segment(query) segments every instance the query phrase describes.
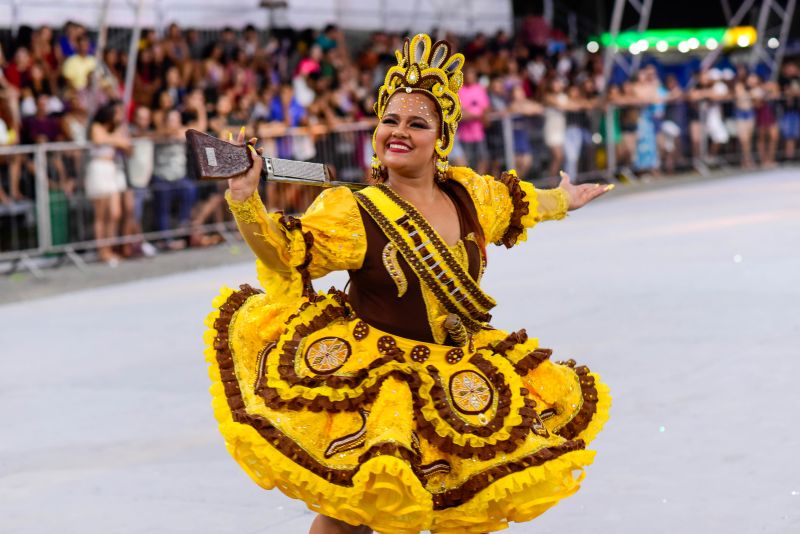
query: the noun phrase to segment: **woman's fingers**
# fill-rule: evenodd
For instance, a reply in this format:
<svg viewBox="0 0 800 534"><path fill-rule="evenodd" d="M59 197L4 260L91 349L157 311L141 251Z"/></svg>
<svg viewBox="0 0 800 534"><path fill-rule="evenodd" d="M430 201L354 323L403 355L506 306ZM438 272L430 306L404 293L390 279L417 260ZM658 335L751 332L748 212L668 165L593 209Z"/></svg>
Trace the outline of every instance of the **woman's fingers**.
<svg viewBox="0 0 800 534"><path fill-rule="evenodd" d="M610 191L615 187L614 184L603 185L601 184L585 184L579 187L579 193L582 200L582 205Z"/></svg>
<svg viewBox="0 0 800 534"><path fill-rule="evenodd" d="M559 187L563 187L567 186L571 184L571 180L568 174L562 170L558 172L561 177L561 180L559 184Z"/></svg>
<svg viewBox="0 0 800 534"><path fill-rule="evenodd" d="M245 128L246 127L242 126L239 131L237 137L237 141L236 141L238 145L244 144L245 138Z"/></svg>

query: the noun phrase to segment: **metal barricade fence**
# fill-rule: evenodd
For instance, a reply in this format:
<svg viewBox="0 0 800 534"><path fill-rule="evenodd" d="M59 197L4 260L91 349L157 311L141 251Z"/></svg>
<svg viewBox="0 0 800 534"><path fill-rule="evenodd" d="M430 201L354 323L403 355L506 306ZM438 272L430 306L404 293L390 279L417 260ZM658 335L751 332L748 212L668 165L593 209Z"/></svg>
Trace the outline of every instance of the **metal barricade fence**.
<svg viewBox="0 0 800 534"><path fill-rule="evenodd" d="M198 183L189 179L186 171L185 142L179 141L153 143L150 165L156 164L144 183L128 184L130 159L101 160L91 154L91 144L55 143L0 148L0 176L5 175L7 186L14 166L21 166L20 189L26 200L0 205L0 263L9 263L12 271L21 264L40 277L41 272L33 258L49 255L64 255L80 267L85 263L80 253L91 252L103 247L137 246L146 241L185 239L213 234L227 240L234 240L235 223L224 208L222 183ZM179 154L178 160L162 157L161 169L171 166L173 172L168 176L158 176L160 153ZM99 239L98 209L103 210L110 235Z"/></svg>
<svg viewBox="0 0 800 534"><path fill-rule="evenodd" d="M18 179L24 200L0 205L0 263L19 264L40 275L33 258L55 254L64 255L82 267L84 253L107 247L176 239L193 240L193 236L210 234L228 241L236 239L235 225L222 200L225 182L198 183L187 176L184 141L153 141L149 163L153 169L135 181L133 165L142 155L128 157L126 169L129 185L121 197L122 213L118 229L112 236L97 240L96 208L105 208L86 193L93 160L90 144L54 143L0 148L0 182L8 192L11 182ZM691 102L681 99L660 108L654 105L607 105L562 118L550 112L527 115L492 113L484 127L484 143L468 143L460 136L450 156L451 165L467 165L496 176L508 169L516 168L520 176L540 187L554 187L559 183L558 170L565 169L575 181L631 181L641 174L690 170L706 173L709 168L742 164L741 128L750 119L734 113L732 102ZM266 155L324 163L332 167L339 181L363 182L369 177L374 120L339 125L331 129L320 126L293 128L261 140ZM303 212L321 190L315 187L268 183L262 194L268 209L296 213ZM764 156L758 156L758 139L783 146L780 102L771 102L771 114L753 116L752 160L761 165ZM121 180L114 165L105 165L108 180Z"/></svg>

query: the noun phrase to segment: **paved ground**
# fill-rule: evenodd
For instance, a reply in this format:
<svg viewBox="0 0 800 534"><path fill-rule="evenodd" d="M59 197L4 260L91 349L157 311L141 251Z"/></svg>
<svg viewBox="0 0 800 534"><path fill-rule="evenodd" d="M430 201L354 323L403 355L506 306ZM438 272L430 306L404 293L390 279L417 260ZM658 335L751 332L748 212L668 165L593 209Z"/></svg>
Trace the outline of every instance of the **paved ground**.
<svg viewBox="0 0 800 534"><path fill-rule="evenodd" d="M504 328L525 328L563 358L574 356L601 372L616 394L611 421L595 445L599 453L581 491L531 524L513 526L509 532L621 534L660 533L800 533L800 428L798 424L800 353L800 183L796 171L776 171L610 198L558 222L537 227L526 247L492 252L486 286L499 302L494 324ZM301 503L255 487L227 455L211 415L201 343L202 322L217 286L253 280L253 267L234 258L225 266L79 291L0 306L3 342L0 382L0 533L186 533L289 534L306 532L312 516Z"/></svg>

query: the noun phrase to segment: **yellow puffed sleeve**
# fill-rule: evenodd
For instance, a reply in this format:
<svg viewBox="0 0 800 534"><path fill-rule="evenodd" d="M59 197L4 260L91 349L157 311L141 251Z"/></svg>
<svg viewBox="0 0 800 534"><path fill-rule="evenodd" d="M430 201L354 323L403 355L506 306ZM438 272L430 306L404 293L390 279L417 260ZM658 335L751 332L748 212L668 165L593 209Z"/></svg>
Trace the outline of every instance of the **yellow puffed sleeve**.
<svg viewBox="0 0 800 534"><path fill-rule="evenodd" d="M325 190L319 195L301 218L303 231L309 231L313 237L309 270L312 278L322 277L332 271L358 269L363 265L367 245L366 234L359 209L351 190L345 187L337 187Z"/></svg>
<svg viewBox="0 0 800 534"><path fill-rule="evenodd" d="M302 217L297 218L277 213L268 214L257 192L243 202L234 201L227 192L226 198L242 234L257 257L257 271L260 281L266 292L276 299L295 298L300 296L307 281L304 277L317 278L336 270L358 269L362 266L366 250L366 235L358 206L350 190L344 186L325 190L318 196Z"/></svg>
<svg viewBox="0 0 800 534"><path fill-rule="evenodd" d="M469 192L475 205L480 223L484 232L487 242L504 245L508 248L527 239L527 230L542 221L562 219L567 215L568 199L565 191L560 188L549 190L536 189L532 184L519 180L514 170L503 174L499 180L489 176L481 176L468 167L455 167L450 169L448 177L457 181Z"/></svg>

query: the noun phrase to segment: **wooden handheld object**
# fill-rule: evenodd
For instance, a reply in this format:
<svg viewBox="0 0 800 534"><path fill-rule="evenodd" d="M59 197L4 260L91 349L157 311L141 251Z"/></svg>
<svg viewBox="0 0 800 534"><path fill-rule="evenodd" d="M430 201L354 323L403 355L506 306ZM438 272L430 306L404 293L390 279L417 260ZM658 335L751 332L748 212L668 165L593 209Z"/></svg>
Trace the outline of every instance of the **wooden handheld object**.
<svg viewBox="0 0 800 534"><path fill-rule="evenodd" d="M189 129L186 133L190 164L193 168L198 179L205 180L223 180L238 176L248 171L254 163L254 155L247 145L238 145L230 143L194 129ZM369 184L336 181L331 169L323 164L298 161L263 156L262 176L269 181L326 187L343 186L359 190Z"/></svg>

